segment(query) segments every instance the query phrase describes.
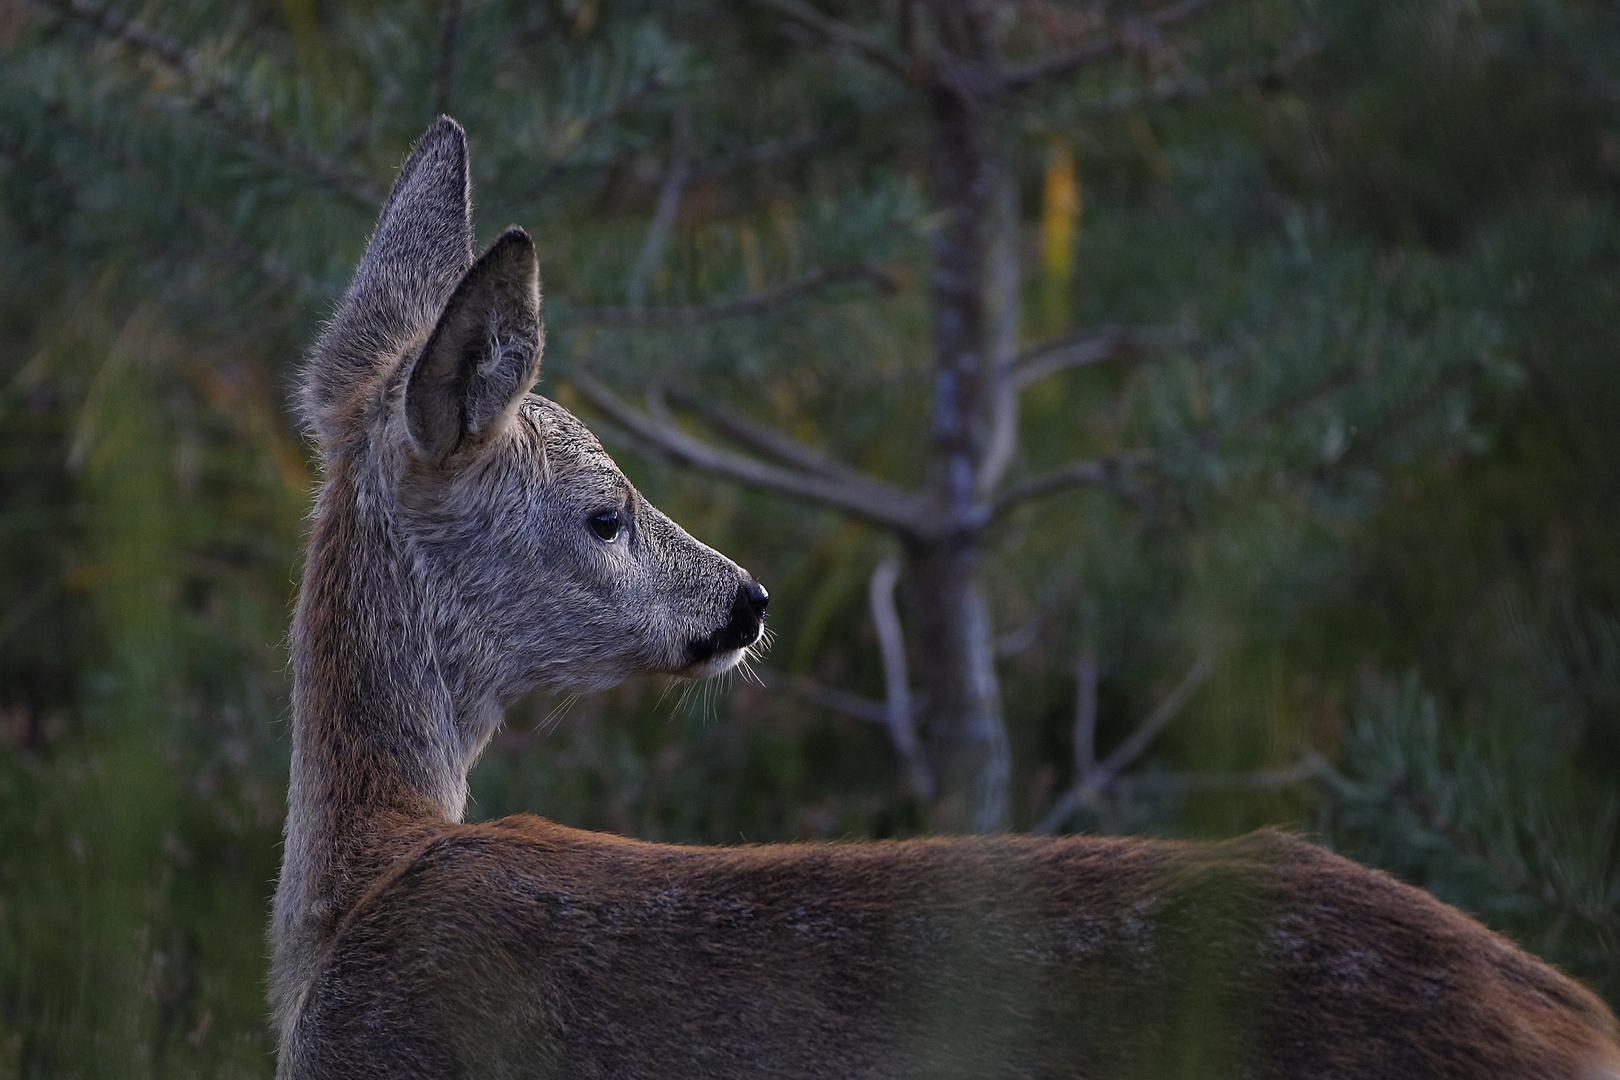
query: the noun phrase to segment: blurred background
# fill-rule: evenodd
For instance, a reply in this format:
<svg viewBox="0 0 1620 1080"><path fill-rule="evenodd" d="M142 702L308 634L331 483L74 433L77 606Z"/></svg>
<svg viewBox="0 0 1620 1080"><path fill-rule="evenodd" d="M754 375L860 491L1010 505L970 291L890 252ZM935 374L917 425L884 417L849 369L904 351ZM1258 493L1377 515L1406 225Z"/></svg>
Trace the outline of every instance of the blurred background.
<svg viewBox="0 0 1620 1080"><path fill-rule="evenodd" d="M288 758L286 630L317 465L287 407L293 369L347 281L395 169L415 137L442 111L468 129L479 242L518 222L540 244L549 339L540 391L581 413L652 501L769 586L774 641L752 677L691 687L648 681L578 700L539 693L517 705L473 776L474 817L528 810L574 825L665 841L725 843L1003 829L1215 837L1284 824L1455 902L1620 1003L1620 215L1620 6L1597 0L886 0L141 0L0 0L0 1077L270 1076L264 925L277 866Z"/></svg>

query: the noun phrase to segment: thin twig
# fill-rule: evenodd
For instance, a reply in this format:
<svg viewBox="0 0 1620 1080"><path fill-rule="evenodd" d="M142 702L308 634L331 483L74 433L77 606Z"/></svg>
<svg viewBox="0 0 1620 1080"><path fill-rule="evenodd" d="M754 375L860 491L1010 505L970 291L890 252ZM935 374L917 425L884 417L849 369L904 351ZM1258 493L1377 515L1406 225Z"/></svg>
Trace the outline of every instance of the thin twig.
<svg viewBox="0 0 1620 1080"><path fill-rule="evenodd" d="M886 702L877 701L858 695L824 685L807 678L795 679L792 685L795 691L812 703L853 718L880 725L887 725L888 707Z"/></svg>
<svg viewBox="0 0 1620 1080"><path fill-rule="evenodd" d="M583 323L599 325L664 326L763 313L783 303L848 282L865 281L885 289L894 287L893 277L878 266L861 265L852 267L813 271L800 277L735 299L700 305L646 308L622 307L584 308L571 312L570 317Z"/></svg>
<svg viewBox="0 0 1620 1080"><path fill-rule="evenodd" d="M913 712L902 629L893 594L901 571L900 559L891 557L879 563L871 577L869 587L869 604L884 672L886 701L885 720L892 744L906 772L909 784L918 799L927 800L933 798L934 782L920 747L913 721Z"/></svg>
<svg viewBox="0 0 1620 1080"><path fill-rule="evenodd" d="M672 122L673 129L670 162L653 214L627 284L626 293L629 310L638 312L643 311L647 282L662 264L664 248L675 221L680 201L689 172L691 135L690 109L680 104L674 111Z"/></svg>
<svg viewBox="0 0 1620 1080"><path fill-rule="evenodd" d="M663 423L626 404L598 381L586 375L575 375L573 384L601 411L637 439L676 462L766 489L817 502L910 537L929 535L932 522L922 497L866 475L836 479L781 467L708 444L667 423Z"/></svg>
<svg viewBox="0 0 1620 1080"><path fill-rule="evenodd" d="M1175 718L1197 690L1213 674L1213 660L1207 653L1200 656L1182 680L1137 729L1092 771L1089 782L1095 787L1104 788L1126 767L1142 754L1168 723Z"/></svg>
<svg viewBox="0 0 1620 1080"><path fill-rule="evenodd" d="M1068 369L1093 365L1122 355L1189 344L1196 340L1194 335L1182 331L1107 327L1099 330L1082 331L1034 343L1023 348L1013 362L1013 381L1021 388L1049 375Z"/></svg>
<svg viewBox="0 0 1620 1080"><path fill-rule="evenodd" d="M1006 488L991 501L987 514L987 521L1002 516L1023 503L1075 486L1094 486L1110 492L1136 506L1145 508L1153 505L1152 495L1145 489L1128 482L1125 468L1153 455L1151 451L1127 452L1071 463Z"/></svg>
<svg viewBox="0 0 1620 1080"><path fill-rule="evenodd" d="M823 684L807 676L800 676L786 681L786 688L813 704L851 718L887 727L889 714L887 701L879 701ZM768 688L782 686L770 672L759 671L760 681ZM912 722L920 714L923 703L920 697L912 697L910 704Z"/></svg>
<svg viewBox="0 0 1620 1080"><path fill-rule="evenodd" d="M1089 775L1095 764L1095 737L1098 702L1098 658L1095 648L1089 645L1080 651L1076 669L1076 710L1073 743L1074 776L1081 777Z"/></svg>
<svg viewBox="0 0 1620 1080"><path fill-rule="evenodd" d="M757 4L770 9L836 44L849 49L889 72L904 78L908 75L909 62L905 54L839 20L826 15L800 0L752 0Z"/></svg>
<svg viewBox="0 0 1620 1080"><path fill-rule="evenodd" d="M698 413L706 423L755 452L802 471L834 478L856 478L862 475L858 470L775 430L720 407L687 390L673 388L668 392L676 401Z"/></svg>
<svg viewBox="0 0 1620 1080"><path fill-rule="evenodd" d="M1017 450L1020 404L1014 370L1018 352L1020 270L1018 254L1019 227L1016 180L1007 170L997 170L991 225L992 237L987 268L989 278L986 299L991 324L988 373L990 408L990 430L976 467L975 496L979 501L990 495L1001 481Z"/></svg>

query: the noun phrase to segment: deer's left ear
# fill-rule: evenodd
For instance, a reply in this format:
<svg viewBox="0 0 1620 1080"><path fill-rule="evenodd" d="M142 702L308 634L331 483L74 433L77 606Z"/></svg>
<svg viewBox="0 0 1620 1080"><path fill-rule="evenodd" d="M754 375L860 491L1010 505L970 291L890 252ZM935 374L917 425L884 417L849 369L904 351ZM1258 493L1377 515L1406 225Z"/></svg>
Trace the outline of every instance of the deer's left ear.
<svg viewBox="0 0 1620 1080"><path fill-rule="evenodd" d="M442 464L460 447L484 442L508 421L516 406L538 377L543 338L538 263L532 238L516 226L505 231L471 267L456 288L411 373L405 395L407 429L415 451L433 464Z"/></svg>

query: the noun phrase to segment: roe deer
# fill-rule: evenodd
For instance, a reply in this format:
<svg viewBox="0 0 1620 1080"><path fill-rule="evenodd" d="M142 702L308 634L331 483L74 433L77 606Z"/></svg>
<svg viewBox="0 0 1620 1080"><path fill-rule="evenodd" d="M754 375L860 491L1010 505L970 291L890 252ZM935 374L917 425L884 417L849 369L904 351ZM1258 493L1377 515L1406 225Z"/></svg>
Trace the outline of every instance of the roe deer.
<svg viewBox="0 0 1620 1080"><path fill-rule="evenodd" d="M473 259L465 135L441 118L405 161L352 284L308 361L301 403L325 464L294 627L293 759L286 847L272 929L279 1077L313 1077L838 1077L1620 1078L1615 1018L1594 994L1428 894L1277 831L1214 844L1011 837L721 848L665 846L576 831L530 816L462 825L467 773L513 697L536 685L591 690L648 671L700 677L734 665L761 634L767 594L743 569L688 535L639 496L580 421L535 394L542 334L536 253L527 234L512 228Z"/></svg>

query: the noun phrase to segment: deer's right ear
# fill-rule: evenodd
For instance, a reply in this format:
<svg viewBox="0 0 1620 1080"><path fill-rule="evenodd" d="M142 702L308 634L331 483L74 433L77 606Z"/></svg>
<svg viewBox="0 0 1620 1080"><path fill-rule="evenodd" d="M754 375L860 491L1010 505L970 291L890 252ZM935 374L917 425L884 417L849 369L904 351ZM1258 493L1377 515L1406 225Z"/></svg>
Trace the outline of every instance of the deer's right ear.
<svg viewBox="0 0 1620 1080"><path fill-rule="evenodd" d="M420 342L473 262L467 143L463 130L453 119L442 117L421 136L402 165L353 280L305 365L299 395L302 415L324 444L355 429L358 393L398 363L403 352Z"/></svg>
<svg viewBox="0 0 1620 1080"><path fill-rule="evenodd" d="M537 256L530 236L515 226L502 234L468 271L455 290L410 375L405 396L407 430L416 453L433 464L442 464L461 446L483 442L507 421L538 376L543 337Z"/></svg>

